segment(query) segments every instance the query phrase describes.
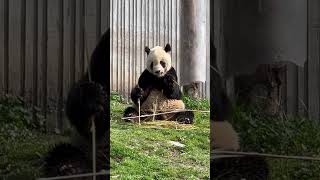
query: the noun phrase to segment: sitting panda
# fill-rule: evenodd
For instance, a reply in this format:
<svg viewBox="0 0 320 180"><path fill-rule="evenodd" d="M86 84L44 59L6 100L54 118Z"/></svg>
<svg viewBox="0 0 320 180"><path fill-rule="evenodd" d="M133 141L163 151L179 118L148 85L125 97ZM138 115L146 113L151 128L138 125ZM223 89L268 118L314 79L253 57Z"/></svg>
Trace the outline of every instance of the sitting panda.
<svg viewBox="0 0 320 180"><path fill-rule="evenodd" d="M131 98L134 103L134 107L128 107L124 113L124 117L133 117L138 116L138 102L140 99L140 108L141 114L152 114L155 108L157 113L161 112L165 112L177 110L185 110L185 103L181 100L182 94L178 83L177 82L177 74L174 68L171 64L171 57L169 53L171 50L170 44L167 44L164 48L160 46L157 46L151 49L149 47L145 47L145 51L147 54L147 59L146 68L143 72L139 78L138 83L135 88L132 89L131 94ZM154 119L161 120L175 120L180 123L184 123L189 124L193 123L194 113L189 111L187 112L180 112L167 114L157 115ZM137 117L130 120L136 121ZM145 121L149 118L144 118ZM156 107L154 107L155 103Z"/></svg>
<svg viewBox="0 0 320 180"><path fill-rule="evenodd" d="M222 87L222 80L220 76L217 71L211 69L210 76L210 86L211 91L210 102L210 106L212 109L210 113L210 118L211 122L210 129L210 138L211 150L217 150L236 151L240 150L240 143L239 136L233 127L229 120L231 120L233 111L231 102L230 101ZM210 166L210 174L211 178L215 179L224 180L240 180L244 179L249 180L264 180L268 179L269 170L268 165L264 157L250 156L245 156L223 157L219 158L215 155L211 157ZM215 49L209 50L214 54L211 60L215 60ZM215 62L211 62L211 64L215 65ZM211 49L213 46L211 43Z"/></svg>
<svg viewBox="0 0 320 180"><path fill-rule="evenodd" d="M92 120L94 121L96 129L96 166L97 172L104 170L109 170L109 151L110 147L109 142L110 127L109 114L109 79L108 74L110 54L110 28L102 36L91 57L90 64L90 71L85 74L81 79L72 86L68 94L66 105L66 114L71 124L75 128L76 132L70 143L63 143L55 145L47 154L44 160L44 176L49 177L72 175L86 173L92 173L92 137L91 130ZM101 175L96 177L99 179L106 179L107 175ZM92 179L92 177L86 177L85 179Z"/></svg>

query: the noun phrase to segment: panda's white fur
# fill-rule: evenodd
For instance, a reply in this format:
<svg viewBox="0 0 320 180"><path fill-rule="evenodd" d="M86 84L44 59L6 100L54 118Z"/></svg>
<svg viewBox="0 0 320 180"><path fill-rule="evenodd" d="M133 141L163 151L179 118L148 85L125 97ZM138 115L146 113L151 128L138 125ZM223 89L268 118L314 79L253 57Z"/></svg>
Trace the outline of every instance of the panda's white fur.
<svg viewBox="0 0 320 180"><path fill-rule="evenodd" d="M239 139L238 135L231 124L227 121L212 121L211 128L211 145L212 143L214 149L229 150L239 150L240 146Z"/></svg>
<svg viewBox="0 0 320 180"><path fill-rule="evenodd" d="M157 90L152 90L154 91L151 91L148 97L141 106L141 110L145 112L153 112L154 110L153 104L156 102L156 111L159 112L165 112L177 110L181 110L185 109L185 105L182 100L170 99L166 98L164 94L161 92Z"/></svg>
<svg viewBox="0 0 320 180"><path fill-rule="evenodd" d="M147 64L146 66L148 71L153 74L159 77L161 77L165 75L167 71L169 71L172 66L171 63L171 57L169 53L165 51L163 47L159 46L155 46L157 47L151 48L149 53L147 57ZM165 62L165 67L162 66L160 62L162 61ZM153 63L153 68L151 68L151 63ZM156 73L158 71L161 73Z"/></svg>

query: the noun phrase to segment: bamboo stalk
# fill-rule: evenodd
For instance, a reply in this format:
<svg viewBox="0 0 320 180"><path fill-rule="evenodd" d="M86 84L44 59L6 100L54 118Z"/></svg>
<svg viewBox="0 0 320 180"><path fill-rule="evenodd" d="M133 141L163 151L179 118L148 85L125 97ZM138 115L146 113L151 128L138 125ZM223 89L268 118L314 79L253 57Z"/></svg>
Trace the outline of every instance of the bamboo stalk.
<svg viewBox="0 0 320 180"><path fill-rule="evenodd" d="M91 125L92 138L92 167L93 173L96 173L96 129L94 119L95 119L93 115L91 118L92 126ZM96 180L96 175L93 175L93 180Z"/></svg>
<svg viewBox="0 0 320 180"><path fill-rule="evenodd" d="M210 111L196 110L187 110L189 109L181 110L176 110L172 111L164 112L153 114L140 115L140 106L139 109L139 116L127 117L123 117L122 120L129 119L133 119L139 117L150 117L156 115L160 115L173 113L182 112L197 112L206 113L210 113Z"/></svg>
<svg viewBox="0 0 320 180"><path fill-rule="evenodd" d="M138 116L139 114L138 119L139 125L141 125L141 116L140 112L141 114L140 109L140 99L138 99Z"/></svg>

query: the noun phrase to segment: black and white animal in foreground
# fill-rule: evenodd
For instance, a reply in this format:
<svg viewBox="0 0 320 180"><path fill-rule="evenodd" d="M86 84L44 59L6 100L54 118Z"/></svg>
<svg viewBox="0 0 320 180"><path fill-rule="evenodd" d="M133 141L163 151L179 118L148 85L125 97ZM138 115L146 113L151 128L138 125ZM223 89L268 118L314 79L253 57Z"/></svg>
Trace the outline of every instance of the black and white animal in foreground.
<svg viewBox="0 0 320 180"><path fill-rule="evenodd" d="M171 63L171 57L169 53L171 50L170 44L167 44L164 48L160 46L157 46L151 49L148 47L145 48L145 52L147 53L147 61L146 68L143 72L139 78L138 83L135 88L132 89L131 94L131 98L134 103L134 107L128 107L124 113L124 117L131 117L138 116L138 103L140 100L140 106L141 114L152 114L155 108L157 113L161 112L165 112L177 110L185 110L185 103L181 100L182 96L182 93L179 86L177 82L177 74L174 68ZM189 124L193 123L194 116L193 112L179 112L175 113L156 115L155 119L160 120L175 120L180 123L184 123ZM133 121L137 121L136 117ZM149 118L144 118L145 121Z"/></svg>
<svg viewBox="0 0 320 180"><path fill-rule="evenodd" d="M233 111L232 105L230 101L222 87L222 80L219 74L215 70L211 70L210 84L211 88L210 103L211 110L210 114L211 124L210 136L211 146L211 150L215 150L236 151L240 150L240 143L239 136L229 121L231 120ZM269 170L268 165L264 157L250 156L224 157L220 157L220 159L218 155L211 155L210 172L211 178L219 180L264 180L268 179ZM212 65L215 62L211 62Z"/></svg>
<svg viewBox="0 0 320 180"><path fill-rule="evenodd" d="M90 70L84 75L82 79L75 83L71 88L68 94L66 106L66 113L70 123L74 126L76 133L71 142L58 144L50 150L45 158L44 175L47 177L73 175L87 173L92 173L92 134L91 130L92 122L94 121L96 132L96 168L97 172L105 170L109 170L109 152L110 146L109 133L110 129L109 104L109 78L108 74L110 54L110 30L108 29L103 35L95 49L91 57ZM105 179L109 176L103 175L96 178L99 179ZM92 179L92 177L87 177L85 178L75 178L78 179Z"/></svg>

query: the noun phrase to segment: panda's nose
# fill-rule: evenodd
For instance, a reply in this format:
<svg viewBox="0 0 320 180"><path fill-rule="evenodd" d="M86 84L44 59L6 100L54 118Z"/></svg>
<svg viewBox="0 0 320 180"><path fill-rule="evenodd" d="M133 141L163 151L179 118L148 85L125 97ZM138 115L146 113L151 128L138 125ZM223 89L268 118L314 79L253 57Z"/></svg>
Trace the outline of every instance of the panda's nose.
<svg viewBox="0 0 320 180"><path fill-rule="evenodd" d="M160 70L154 72L157 74L160 74Z"/></svg>

